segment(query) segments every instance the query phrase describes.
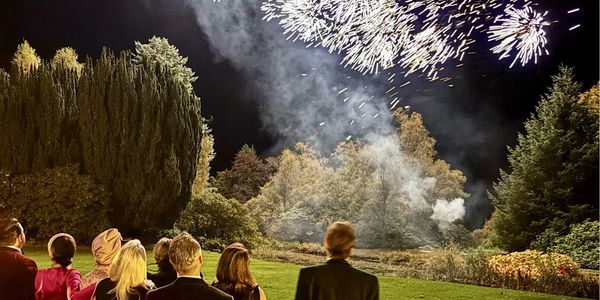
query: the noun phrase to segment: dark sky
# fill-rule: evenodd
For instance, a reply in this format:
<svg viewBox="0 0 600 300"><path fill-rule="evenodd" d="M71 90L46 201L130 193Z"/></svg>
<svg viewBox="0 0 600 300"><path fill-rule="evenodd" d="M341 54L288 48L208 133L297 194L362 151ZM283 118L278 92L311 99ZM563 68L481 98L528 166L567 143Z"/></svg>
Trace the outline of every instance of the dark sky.
<svg viewBox="0 0 600 300"><path fill-rule="evenodd" d="M423 114L424 122L438 142L437 149L442 157L464 172L468 177L467 191L472 193L467 219L469 226L480 226L483 217L490 212L484 192L497 177L499 168L506 168L506 145L515 145L517 132L522 131L522 123L534 110L536 104L551 82L550 76L557 73L559 64L575 67L576 76L586 89L599 80L599 0L540 1L540 5L549 11L550 19L560 21L550 27L548 34L550 55L542 57L537 65L509 68L509 61L501 62L487 49L490 45L481 37L474 50L478 53L465 58L465 67L453 71L453 89L442 83L416 82L402 90L403 104ZM249 78L226 60L217 59L196 19L194 12L181 0L105 0L99 1L77 0L54 1L0 0L0 67L8 68L12 54L23 39L27 39L42 58L49 59L59 47L70 46L75 48L81 56L98 57L103 46L117 51L134 49L134 41L145 41L154 35L167 37L189 60L189 65L199 77L194 89L202 99L202 115L214 118L211 126L215 135L217 156L212 171L222 170L227 167L236 151L245 143L253 144L264 157L279 150L273 148L277 141L261 124L258 96L248 92ZM581 7L580 13L567 15L567 9ZM569 27L580 22L581 28L568 32Z"/></svg>

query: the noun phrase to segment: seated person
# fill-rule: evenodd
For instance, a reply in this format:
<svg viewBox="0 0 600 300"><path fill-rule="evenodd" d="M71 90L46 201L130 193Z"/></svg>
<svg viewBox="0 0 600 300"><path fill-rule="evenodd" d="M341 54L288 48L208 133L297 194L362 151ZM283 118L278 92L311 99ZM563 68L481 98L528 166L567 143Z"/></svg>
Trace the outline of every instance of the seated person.
<svg viewBox="0 0 600 300"><path fill-rule="evenodd" d="M79 271L71 268L72 260L75 254L76 248L76 243L74 239L71 235L64 233L60 233L53 236L48 243L48 251L49 257L52 262L52 267L47 269L38 270L35 283L36 295L36 300L58 300L71 299L72 294L78 291L81 278Z"/></svg>
<svg viewBox="0 0 600 300"><path fill-rule="evenodd" d="M21 224L15 218L5 218L0 220L0 299L23 300L35 300L35 280L37 272L37 264L32 260L24 256L21 249L24 245L26 241L24 230Z"/></svg>
<svg viewBox="0 0 600 300"><path fill-rule="evenodd" d="M240 243L234 243L229 246L221 253L216 272L216 281L211 285L224 292L233 296L235 300L266 300L266 296L261 288L259 287L249 269L250 258L248 250Z"/></svg>
<svg viewBox="0 0 600 300"><path fill-rule="evenodd" d="M104 279L97 283L92 299L101 300L144 300L148 291L153 288L152 282L148 281L146 277L147 273L146 262L146 253L145 249L139 240L131 240L124 245L115 256L109 272L110 277Z"/></svg>
<svg viewBox="0 0 600 300"><path fill-rule="evenodd" d="M155 261L158 266L158 272L154 274L148 274L148 279L154 283L157 288L164 286L173 282L177 278L177 274L169 260L168 253L169 249L172 239L166 238L161 238L156 244L153 249L153 256Z"/></svg>
<svg viewBox="0 0 600 300"><path fill-rule="evenodd" d="M295 300L333 300L337 299L352 300L372 300L379 299L379 293L378 280L376 276L352 267L347 260L354 245L355 239L355 232L349 222L335 222L328 227L324 241L324 246L327 252L328 258L326 263L301 269L298 281Z"/></svg>
<svg viewBox="0 0 600 300"><path fill-rule="evenodd" d="M173 283L149 292L147 296L147 300L173 300L171 299L184 300L200 299L207 300L233 300L233 297L209 285L201 278L200 273L203 262L202 254L200 245L189 233L183 233L173 238L169 251L169 258L176 272L178 277Z"/></svg>

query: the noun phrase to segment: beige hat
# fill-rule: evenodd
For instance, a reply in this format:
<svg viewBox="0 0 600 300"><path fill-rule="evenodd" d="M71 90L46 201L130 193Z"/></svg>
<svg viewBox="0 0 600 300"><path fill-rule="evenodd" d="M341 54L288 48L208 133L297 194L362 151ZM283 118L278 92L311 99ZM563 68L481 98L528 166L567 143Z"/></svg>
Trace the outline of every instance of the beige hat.
<svg viewBox="0 0 600 300"><path fill-rule="evenodd" d="M111 228L101 233L93 240L92 245L92 252L95 258L97 264L102 265L111 265L113 258L120 249L121 247L121 243L123 239L119 231L115 228Z"/></svg>

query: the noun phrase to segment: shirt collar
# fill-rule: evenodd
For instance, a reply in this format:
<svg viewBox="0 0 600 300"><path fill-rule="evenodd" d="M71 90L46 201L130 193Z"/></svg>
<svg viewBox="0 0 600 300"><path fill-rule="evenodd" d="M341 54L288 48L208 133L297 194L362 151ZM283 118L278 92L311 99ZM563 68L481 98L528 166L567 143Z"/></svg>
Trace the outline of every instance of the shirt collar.
<svg viewBox="0 0 600 300"><path fill-rule="evenodd" d="M20 253L23 253L21 249L17 247L13 246L4 246L1 248L6 248L17 251Z"/></svg>

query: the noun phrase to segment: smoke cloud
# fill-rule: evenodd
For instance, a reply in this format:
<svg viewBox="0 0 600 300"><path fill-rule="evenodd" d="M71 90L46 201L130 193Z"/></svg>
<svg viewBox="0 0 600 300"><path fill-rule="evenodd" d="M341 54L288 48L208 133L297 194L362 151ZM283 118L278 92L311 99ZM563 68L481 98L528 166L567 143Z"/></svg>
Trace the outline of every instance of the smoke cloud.
<svg viewBox="0 0 600 300"><path fill-rule="evenodd" d="M278 23L263 21L259 0L229 0L216 3L205 0L187 0L187 4L195 11L199 25L206 35L217 60L229 60L242 72L251 84L245 92L260 96L262 100L261 119L264 127L278 138L274 153L301 140L323 151L330 151L341 141L354 137L361 137L369 143L374 161L401 184L398 189L404 196L397 196L399 206L417 209L428 207L426 196L435 186L435 179L422 177L418 168L402 154L393 128L385 94L387 83L385 78L375 76L366 82L365 77L344 69L339 65L341 58L318 48L307 48L304 44L286 40ZM442 226L464 216L463 199L456 199L449 202L441 200L435 205L432 218Z"/></svg>

